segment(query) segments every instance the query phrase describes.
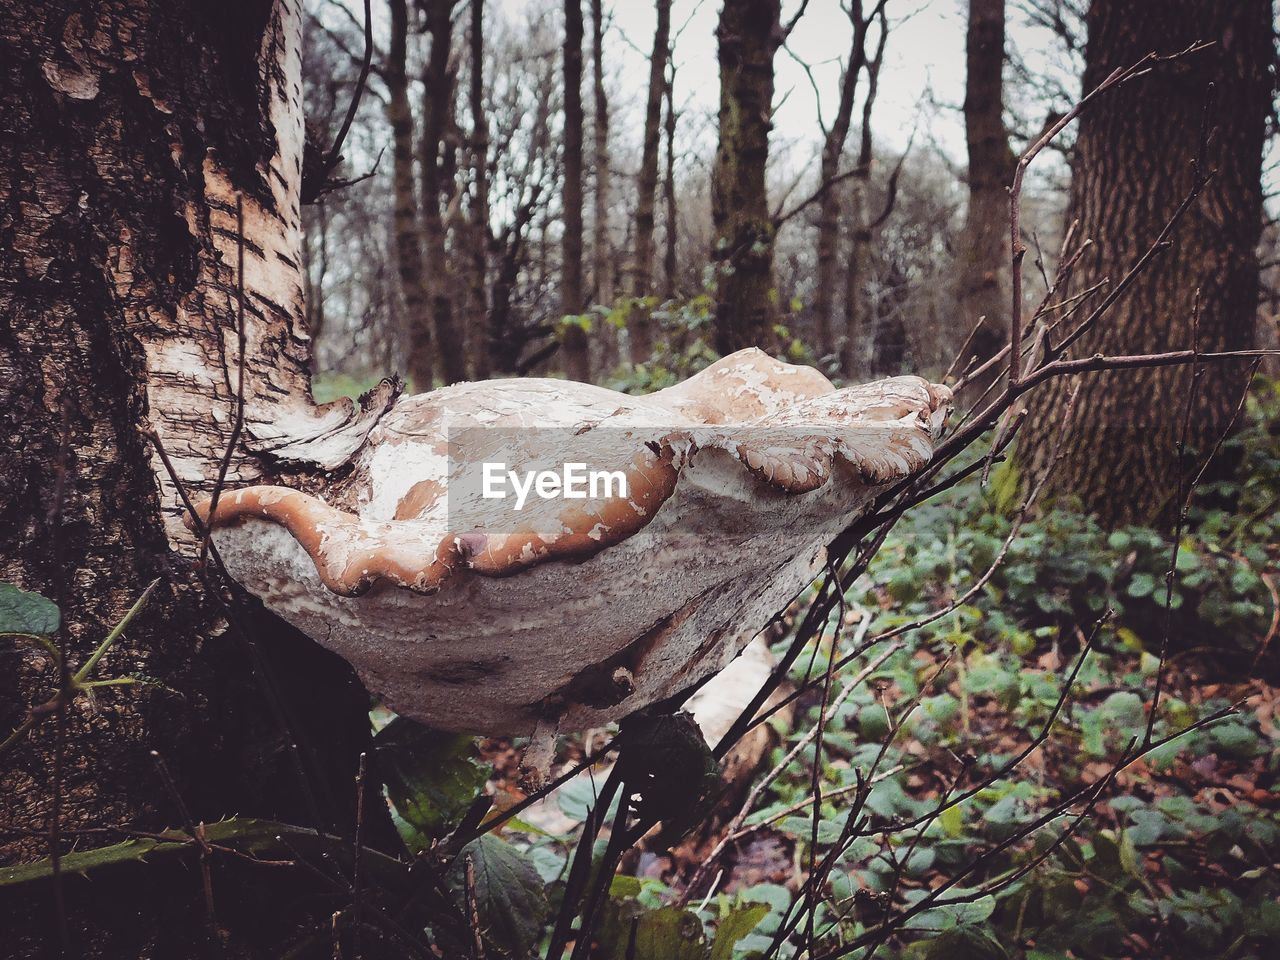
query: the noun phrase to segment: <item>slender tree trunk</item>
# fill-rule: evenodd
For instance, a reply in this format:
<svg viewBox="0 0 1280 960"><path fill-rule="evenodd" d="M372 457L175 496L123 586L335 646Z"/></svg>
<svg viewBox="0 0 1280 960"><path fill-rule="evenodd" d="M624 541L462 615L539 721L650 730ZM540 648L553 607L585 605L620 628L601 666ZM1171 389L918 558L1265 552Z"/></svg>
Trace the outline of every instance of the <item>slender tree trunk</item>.
<svg viewBox="0 0 1280 960"><path fill-rule="evenodd" d="M725 0L717 29L720 73L719 141L711 181L714 240L711 255L716 271L715 349L723 355L748 346L770 347L774 338L771 328L774 313L772 269L774 226L767 203L766 175L774 82L773 59L782 37L779 0Z"/></svg>
<svg viewBox="0 0 1280 960"><path fill-rule="evenodd" d="M328 239L329 219L327 203L322 200L314 204L316 250L311 250L311 232L304 227L302 237L304 300L306 308L307 331L311 341L313 360L319 360L319 343L325 328L325 296L324 285L329 266L329 250Z"/></svg>
<svg viewBox="0 0 1280 960"><path fill-rule="evenodd" d="M232 814L275 818L346 832L353 821L356 756L368 744L368 697L346 666L255 606L232 627L197 569L177 492L142 431L157 430L191 493L209 492L231 437L239 375L237 324L238 197L244 201L244 429L226 474L233 486L286 475L301 483L321 465L339 467L381 412L311 404L300 269L301 7L293 2L244 2L230 20L197 4L126 0L110 4L0 2L0 223L0 425L9 447L0 464L0 579L54 597L64 613L56 639L72 668L81 664L153 578L162 581L148 605L96 669L100 679L145 674L155 684L99 690L95 707L82 697L64 706L0 759L0 862L11 864L115 840L114 836L76 833L89 828L163 829L183 822L150 754L162 755L193 818L210 822ZM4 897L0 934L7 956L119 957L199 955L206 922L198 870L156 864L129 873L127 882L89 882L75 875ZM282 956L285 938L318 921L313 897L266 898L266 891L299 876L233 864L215 872L213 891L227 956ZM57 673L42 648L8 638L0 681L0 729L10 730L58 687ZM293 741L317 803L309 804L293 771ZM275 681L272 697L254 679L255 650ZM279 725L272 704L281 706L291 726Z"/></svg>
<svg viewBox="0 0 1280 960"><path fill-rule="evenodd" d="M635 225L635 240L631 268L630 296L637 299L652 295L656 201L663 94L665 85L666 63L670 42L671 0L656 0L657 21L650 63L649 83L645 114L641 163L638 177ZM651 310L634 303L628 315L628 329L631 363L636 364L649 360L653 346Z"/></svg>
<svg viewBox="0 0 1280 960"><path fill-rule="evenodd" d="M422 194L422 217L426 272L425 276L433 329L438 351L440 375L446 384L466 380L465 345L456 320L452 287L454 276L448 253L445 212L455 186L456 142L453 117L456 65L452 63L452 11L455 0L429 0L425 3L427 32L431 41L424 80L423 131L419 153Z"/></svg>
<svg viewBox="0 0 1280 960"><path fill-rule="evenodd" d="M677 242L679 234L675 176L675 144L677 116L674 106L674 91L675 69L672 53L668 52L668 69L664 93L665 105L664 131L665 137L665 167L663 183L663 194L665 210L664 221L664 296L668 301L677 297Z"/></svg>
<svg viewBox="0 0 1280 960"><path fill-rule="evenodd" d="M1008 341L1009 293L1009 190L1015 163L1003 118L1003 68L1005 60L1005 0L970 0L966 38L967 77L964 110L968 156L968 204L958 268L959 337L965 337L981 317L986 319L971 341L968 353L981 361L995 354Z"/></svg>
<svg viewBox="0 0 1280 960"><path fill-rule="evenodd" d="M1198 347L1209 352L1250 347L1254 342L1259 283L1257 248L1262 221L1261 162L1270 104L1273 27L1270 0L1189 0L1175 4L1149 0L1120 5L1094 1L1089 11L1084 89L1092 89L1115 68L1130 65L1151 51L1172 53L1206 40L1214 45L1110 93L1081 117L1068 219L1077 218L1094 245L1077 271L1074 288L1081 291L1107 278L1113 286L1154 240L1191 185L1209 83L1214 85L1209 120L1213 132L1204 161L1217 172L1163 253L1072 352L1076 355L1131 354ZM1189 368L1169 367L1082 376L1074 416L1067 428L1064 459L1049 482L1052 490L1078 499L1107 523L1149 522L1172 510L1181 463L1177 454L1193 374ZM1244 368L1212 363L1196 390L1188 421L1188 460L1208 454L1227 426L1244 385ZM1043 467L1062 425L1071 384L1058 382L1032 395L1022 453L1031 470Z"/></svg>
<svg viewBox="0 0 1280 960"><path fill-rule="evenodd" d="M882 7L879 12L880 30L875 52L869 59L865 52L866 25L861 44L869 86L862 107L858 154L851 185L851 211L850 252L846 274L844 334L841 351L841 370L846 379L854 379L866 372L869 363L877 354L875 339L880 332L872 317L872 323L866 322L863 309L866 299L863 294L867 262L874 232L891 213L894 200L894 190L891 183L885 207L873 219L869 219L865 208L874 155L874 142L872 132L872 117L879 89L879 75L888 38L887 18Z"/></svg>
<svg viewBox="0 0 1280 960"><path fill-rule="evenodd" d="M819 189L823 190L819 203L814 304L817 346L820 355L825 356L835 351L837 261L839 242L840 193L832 187L837 178L851 124L858 77L866 62L866 39L869 22L863 15L861 0L851 0L850 15L853 31L850 52L844 64L836 113L830 128L825 131L821 156Z"/></svg>
<svg viewBox="0 0 1280 960"><path fill-rule="evenodd" d="M489 191L489 131L484 99L484 51L483 32L484 0L470 0L470 51L469 102L472 124L470 151L473 190L471 212L471 299L477 316L468 327L468 341L473 373L477 381L491 376L489 332L488 259L493 240L490 218Z"/></svg>
<svg viewBox="0 0 1280 960"><path fill-rule="evenodd" d="M565 0L565 39L563 48L564 104L564 145L563 226L561 284L561 312L567 317L582 314L586 307L583 277L583 141L584 113L581 99L583 24L581 0ZM575 321L564 326L562 344L565 373L572 379L587 382L591 376L589 342L585 329Z"/></svg>
<svg viewBox="0 0 1280 960"><path fill-rule="evenodd" d="M430 300L423 265L423 237L419 222L417 196L415 191L413 117L408 94L407 58L408 16L407 0L389 0L391 30L386 71L388 94L386 110L392 129L395 255L408 328L408 373L416 390L424 392L433 388L435 371Z"/></svg>
<svg viewBox="0 0 1280 960"><path fill-rule="evenodd" d="M592 63L594 100L593 107L593 142L595 181L592 253L593 261L593 284L597 302L610 305L614 301L613 278L613 256L609 218L610 187L609 110L604 78L604 58L603 51L604 17L601 0L592 0Z"/></svg>

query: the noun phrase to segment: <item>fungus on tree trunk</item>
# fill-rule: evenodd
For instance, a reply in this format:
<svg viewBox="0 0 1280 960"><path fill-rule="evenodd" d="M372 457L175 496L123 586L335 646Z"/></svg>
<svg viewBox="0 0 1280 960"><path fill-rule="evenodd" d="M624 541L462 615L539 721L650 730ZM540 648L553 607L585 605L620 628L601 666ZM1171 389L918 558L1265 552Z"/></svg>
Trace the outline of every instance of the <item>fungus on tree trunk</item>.
<svg viewBox="0 0 1280 960"><path fill-rule="evenodd" d="M950 407L950 391L916 377L898 377L837 391L817 370L781 363L754 349L732 354L675 387L637 398L582 383L537 378L466 383L398 400L370 432L349 474L315 495L277 486L257 486L226 493L217 504L214 539L231 574L276 613L353 664L370 690L393 709L439 728L477 733L526 733L555 724L579 729L614 720L678 692L723 668L824 565L825 547L882 488L927 464ZM627 479L576 499L529 497L521 510L482 491L476 474L482 461L531 469L579 462Z"/></svg>

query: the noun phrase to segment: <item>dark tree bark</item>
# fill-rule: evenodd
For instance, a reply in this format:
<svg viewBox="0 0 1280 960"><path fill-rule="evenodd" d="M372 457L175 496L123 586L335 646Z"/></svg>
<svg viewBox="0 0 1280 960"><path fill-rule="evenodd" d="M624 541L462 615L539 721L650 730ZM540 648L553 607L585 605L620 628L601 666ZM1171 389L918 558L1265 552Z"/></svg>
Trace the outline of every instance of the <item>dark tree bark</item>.
<svg viewBox="0 0 1280 960"><path fill-rule="evenodd" d="M276 818L347 833L353 820L356 755L368 743L368 697L346 666L265 613L244 610L239 618L275 679L274 698L254 680L252 652L200 577L173 486L141 431L155 428L192 493L209 492L232 431L237 363L236 328L237 197L243 197L245 233L245 430L229 464L230 484L287 476L299 484L337 449L322 439L360 424L351 405L316 408L310 400L298 229L301 158L300 7L295 3L243 2L231 14L197 3L125 0L109 5L5 2L0 3L0 232L0 424L8 449L0 464L0 579L54 597L64 614L57 640L72 668L80 665L152 579L162 580L149 605L99 665L97 677L146 674L155 684L99 691L95 708L82 697L70 702L0 759L0 863L24 862L119 838L74 833L89 827L165 828L182 824L149 751L162 754L194 819L212 821L233 814ZM206 925L198 870L154 864L127 873L127 883L62 877L65 924L58 920L56 885L6 894L0 909L0 938L8 957L91 956L195 956ZM215 895L227 956L281 956L284 939L330 910L310 896L266 898L263 890L298 877L231 866L215 871ZM42 648L6 637L0 683L0 728L6 733L57 688L57 674ZM293 773L288 742L297 741L317 801L318 823ZM270 702L281 704L292 726L283 730Z"/></svg>
<svg viewBox="0 0 1280 960"><path fill-rule="evenodd" d="M663 98L670 39L671 0L656 0L657 20L650 62L649 84L646 102L641 162L637 184L635 230L631 269L630 296L636 299L652 295L656 201ZM634 303L628 314L628 333L630 360L634 365L650 359L653 347L651 311Z"/></svg>
<svg viewBox="0 0 1280 960"><path fill-rule="evenodd" d="M592 280L596 302L610 304L614 302L613 259L609 218L611 164L609 152L609 110L604 78L604 57L603 53L604 15L601 0L591 0L592 19L593 157L595 187L593 197Z"/></svg>
<svg viewBox="0 0 1280 960"><path fill-rule="evenodd" d="M473 373L477 381L491 376L491 347L489 341L488 259L494 242L490 220L489 185L489 131L484 99L484 49L483 32L484 0L470 0L470 24L469 105L472 123L470 158L472 186L471 209L471 304L476 316L466 331Z"/></svg>
<svg viewBox="0 0 1280 960"><path fill-rule="evenodd" d="M1012 179L1015 161L1003 119L1003 68L1005 60L1005 0L970 0L966 38L966 91L964 111L968 157L968 205L960 254L957 296L962 329L959 336L965 337L982 316L986 318L973 337L967 353L981 361L993 356L1008 340L1009 292L1008 189Z"/></svg>
<svg viewBox="0 0 1280 960"><path fill-rule="evenodd" d="M455 276L449 260L445 210L456 187L455 176L457 138L453 110L457 66L452 57L452 11L456 0L428 0L424 4L427 32L431 42L424 79L423 130L419 153L422 194L422 215L427 291L430 304L431 322L438 352L439 371L445 384L466 380L465 344L455 317L452 283Z"/></svg>
<svg viewBox="0 0 1280 960"><path fill-rule="evenodd" d="M773 58L782 39L779 0L724 0L717 31L720 72L719 142L711 180L714 238L711 256L716 269L715 349L723 355L751 345L768 349L773 341L772 269L774 228L767 201L766 176L774 83Z"/></svg>
<svg viewBox="0 0 1280 960"><path fill-rule="evenodd" d="M1261 163L1270 100L1273 33L1270 0L1148 0L1120 5L1095 0L1089 12L1084 90L1092 89L1117 67L1129 66L1150 52L1173 53L1201 40L1214 42L1210 48L1161 67L1107 95L1081 117L1069 212L1095 244L1076 273L1076 291L1105 279L1115 284L1154 240L1191 185L1209 84L1214 84L1209 120L1214 131L1204 161L1217 172L1164 251L1097 327L1079 342L1074 355L1135 354L1198 347L1210 351L1249 348L1254 342L1260 271L1256 251L1262 222ZM1177 471L1184 466L1176 455L1192 374L1190 368L1172 367L1087 375L1081 379L1076 411L1065 440L1069 455L1050 480L1053 491L1076 497L1107 523L1148 522L1169 511L1177 489ZM1198 455L1206 455L1226 428L1243 387L1245 368L1213 363L1202 378L1189 419L1188 445ZM1058 433L1070 384L1057 381L1032 396L1023 453L1030 469L1042 467ZM1194 321L1199 290L1198 335Z"/></svg>
<svg viewBox="0 0 1280 960"><path fill-rule="evenodd" d="M429 391L434 384L435 363L429 295L424 268L423 236L419 222L417 195L415 191L413 114L408 95L407 46L409 23L407 0L388 0L390 12L390 38L385 76L388 92L386 111L392 130L394 208L393 213L396 264L408 327L408 373L417 391Z"/></svg>
<svg viewBox="0 0 1280 960"><path fill-rule="evenodd" d="M581 97L583 62L582 50L584 27L580 0L565 0L565 38L563 48L564 103L564 182L562 194L563 224L561 278L561 312L567 317L582 314L586 307L583 277L583 140L584 114ZM590 351L586 332L576 321L564 325L561 347L565 371L569 378L586 382L590 380Z"/></svg>

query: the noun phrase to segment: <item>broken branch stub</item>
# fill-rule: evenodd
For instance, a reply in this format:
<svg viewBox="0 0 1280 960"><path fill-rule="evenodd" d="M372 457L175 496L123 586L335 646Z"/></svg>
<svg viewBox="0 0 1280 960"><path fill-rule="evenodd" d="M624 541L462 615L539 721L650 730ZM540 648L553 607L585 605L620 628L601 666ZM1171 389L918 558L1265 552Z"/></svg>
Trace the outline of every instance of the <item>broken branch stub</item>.
<svg viewBox="0 0 1280 960"><path fill-rule="evenodd" d="M222 494L213 522L215 542L231 575L276 613L353 664L368 688L396 711L443 729L480 733L526 733L541 721L581 728L617 719L721 670L825 562L825 546L887 485L927 465L950 408L950 390L915 377L898 377L837 391L821 373L746 350L724 358L682 384L638 398L584 384L548 379L499 380L457 385L400 400L372 429L350 475L316 496L281 487L257 486ZM506 478L515 493L523 479L524 500L494 495ZM606 482L574 485L585 465ZM536 488L530 467L542 467Z"/></svg>

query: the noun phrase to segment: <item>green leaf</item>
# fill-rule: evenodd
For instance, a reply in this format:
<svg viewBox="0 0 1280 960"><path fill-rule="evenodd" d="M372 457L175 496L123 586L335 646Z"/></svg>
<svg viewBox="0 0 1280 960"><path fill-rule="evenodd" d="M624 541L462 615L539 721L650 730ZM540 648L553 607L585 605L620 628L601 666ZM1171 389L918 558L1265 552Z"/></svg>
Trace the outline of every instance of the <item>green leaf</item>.
<svg viewBox="0 0 1280 960"><path fill-rule="evenodd" d="M762 904L737 908L731 912L719 922L713 942L710 960L732 960L735 945L744 937L753 932L769 912L769 908Z"/></svg>
<svg viewBox="0 0 1280 960"><path fill-rule="evenodd" d="M472 761L473 741L470 736L448 734L433 730L404 717L396 717L373 738L377 766L396 812L427 839L440 837L460 819L487 781L487 771Z"/></svg>
<svg viewBox="0 0 1280 960"><path fill-rule="evenodd" d="M466 864L469 858L473 866L476 906L484 935L493 944L513 956L527 957L541 936L543 925L550 911L542 878L528 857L510 844L491 834L486 834L463 847L451 866L448 880L461 906L465 909Z"/></svg>
<svg viewBox="0 0 1280 960"><path fill-rule="evenodd" d="M57 632L60 624L60 611L56 604L39 594L23 590L9 583L0 583L0 635L17 634L47 637Z"/></svg>
<svg viewBox="0 0 1280 960"><path fill-rule="evenodd" d="M709 956L701 921L693 912L672 906L647 911L634 900L610 900L600 932L601 956L613 960L708 960ZM629 949L633 926L635 933L634 950Z"/></svg>
<svg viewBox="0 0 1280 960"><path fill-rule="evenodd" d="M1148 573L1139 572L1133 575L1128 586L1127 591L1129 595L1136 598L1140 598L1149 596L1153 593L1156 582L1154 576Z"/></svg>

